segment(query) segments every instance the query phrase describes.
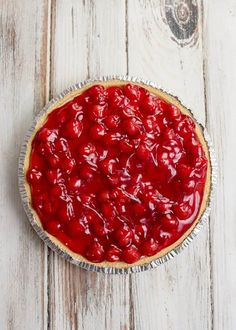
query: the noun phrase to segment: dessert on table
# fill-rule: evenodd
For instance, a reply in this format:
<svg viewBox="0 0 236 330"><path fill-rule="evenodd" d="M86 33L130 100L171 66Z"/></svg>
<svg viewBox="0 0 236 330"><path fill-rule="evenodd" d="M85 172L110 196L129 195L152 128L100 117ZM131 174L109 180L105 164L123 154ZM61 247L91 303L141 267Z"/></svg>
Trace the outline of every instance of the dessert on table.
<svg viewBox="0 0 236 330"><path fill-rule="evenodd" d="M38 224L53 243L76 260L107 267L125 268L135 265L144 265L166 254L181 244L197 224L206 208L210 191L211 167L208 148L201 128L192 115L177 99L162 90L140 83L115 80L95 82L74 90L52 105L40 118L28 143L24 165L25 183L30 207Z"/></svg>

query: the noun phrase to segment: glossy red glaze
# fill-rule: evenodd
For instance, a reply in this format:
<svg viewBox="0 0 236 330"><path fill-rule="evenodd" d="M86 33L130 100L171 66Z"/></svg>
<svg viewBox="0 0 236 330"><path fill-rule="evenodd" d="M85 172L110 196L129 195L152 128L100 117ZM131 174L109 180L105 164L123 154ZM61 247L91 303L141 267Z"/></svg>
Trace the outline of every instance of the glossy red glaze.
<svg viewBox="0 0 236 330"><path fill-rule="evenodd" d="M94 86L61 107L51 112L43 126L36 134L33 140L27 179L30 186L32 197L32 204L38 215L45 230L56 237L71 250L94 262L111 261L123 261L127 263L133 263L146 256L151 256L173 243L181 237L196 219L202 200L206 178L207 162L203 149L195 132L195 124L191 117L182 114L178 108L151 94L145 89L133 84L128 84L123 87L111 87L106 89L101 85Z"/></svg>

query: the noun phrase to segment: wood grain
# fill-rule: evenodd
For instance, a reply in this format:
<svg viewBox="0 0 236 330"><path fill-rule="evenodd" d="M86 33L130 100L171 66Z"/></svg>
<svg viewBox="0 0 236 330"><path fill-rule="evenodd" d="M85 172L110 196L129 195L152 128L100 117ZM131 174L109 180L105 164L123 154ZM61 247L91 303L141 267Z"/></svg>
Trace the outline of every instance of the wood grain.
<svg viewBox="0 0 236 330"><path fill-rule="evenodd" d="M0 261L2 266L0 273L0 329L8 329L105 330L202 329L230 330L236 328L236 316L234 309L236 302L236 258L235 189L236 137L235 128L236 118L233 95L236 84L235 34L236 30L236 5L234 0L207 2L192 0L56 0L8 1L0 0L0 71L1 75L0 88L1 109L0 116L0 235ZM215 144L219 163L219 183L211 219L191 245L177 257L154 271L126 276L111 276L86 272L68 263L47 249L32 230L23 211L17 187L17 166L20 144L33 116L40 110L48 99L54 96L70 85L90 77L126 73L155 81L161 86L179 96L182 101L193 110L202 123L206 123Z"/></svg>
<svg viewBox="0 0 236 330"><path fill-rule="evenodd" d="M0 261L1 265L0 278L0 290L1 294L0 305L0 329L34 329L47 328L47 297L46 293L47 277L47 249L39 239L31 227L22 208L17 186L17 167L20 144L33 116L33 111L41 107L45 102L45 85L47 53L46 41L47 35L47 16L48 12L47 1L1 1L0 26L1 43L0 47L1 55L0 70L1 74L0 91L1 106L0 119L0 152L1 156L0 169L0 206L1 210L0 221Z"/></svg>
<svg viewBox="0 0 236 330"><path fill-rule="evenodd" d="M236 120L235 103L234 99L236 82L236 59L235 55L236 45L235 33L236 19L236 3L233 1L227 1L227 5L219 0L213 3L209 3L205 10L205 31L204 35L205 63L205 77L207 89L207 108L208 126L216 148L219 168L218 175L218 187L210 224L211 226L211 247L212 261L211 265L212 271L213 329L236 329L236 316L234 308L236 304L236 287L235 283L236 273L236 242L235 238L236 230L236 224L235 220L236 214L235 202L236 188L235 184L236 178L235 170L236 156L236 133L235 128Z"/></svg>

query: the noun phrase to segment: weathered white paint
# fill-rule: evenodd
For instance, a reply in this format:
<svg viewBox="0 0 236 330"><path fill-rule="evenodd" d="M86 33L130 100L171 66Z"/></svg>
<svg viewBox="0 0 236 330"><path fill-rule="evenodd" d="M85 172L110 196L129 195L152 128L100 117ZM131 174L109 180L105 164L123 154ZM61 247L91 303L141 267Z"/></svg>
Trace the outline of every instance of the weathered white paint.
<svg viewBox="0 0 236 330"><path fill-rule="evenodd" d="M21 203L17 185L17 170L20 145L26 130L30 124L33 116L33 111L45 103L44 77L46 76L45 68L47 53L44 49L47 35L47 16L48 10L46 1L26 1L1 1L0 26L0 59L0 73L1 77L0 88L1 109L0 114L0 152L1 156L0 167L0 261L1 268L0 273L0 329L35 329L46 328L47 324L47 264L46 253L47 249L38 238L26 219Z"/></svg>
<svg viewBox="0 0 236 330"><path fill-rule="evenodd" d="M235 128L236 119L232 97L236 85L235 58L236 6L234 1L207 3L208 8L202 8L202 2L198 0L199 17L196 30L191 38L179 39L178 34L171 32L165 12L165 6L173 1L135 0L107 0L97 1L69 0L2 1L0 26L1 36L1 77L0 148L2 157L0 164L0 244L1 250L0 259L2 267L0 274L0 329L86 329L140 329L144 330L163 329L236 329L236 320L234 309L236 302L236 285L235 202ZM17 159L21 140L33 116L49 98L60 92L69 85L87 78L95 76L126 73L152 80L180 97L209 128L217 150L219 162L219 185L215 205L210 222L188 248L173 260L153 271L129 276L110 276L86 272L69 264L44 247L31 228L22 209L16 185L17 177ZM176 8L185 2L179 0L174 2ZM204 29L202 25L202 11L204 15Z"/></svg>
<svg viewBox="0 0 236 330"><path fill-rule="evenodd" d="M215 203L210 223L211 233L212 275L213 325L214 329L236 329L236 315L234 307L236 303L236 210L235 202L236 190L236 173L235 169L236 159L236 132L235 128L236 122L235 100L236 76L236 59L235 55L236 49L235 29L236 25L236 3L232 0L225 3L218 1L213 3L209 3L205 15L204 35L205 61L205 77L206 81L208 126L213 139L217 153L219 166L219 171L218 186Z"/></svg>

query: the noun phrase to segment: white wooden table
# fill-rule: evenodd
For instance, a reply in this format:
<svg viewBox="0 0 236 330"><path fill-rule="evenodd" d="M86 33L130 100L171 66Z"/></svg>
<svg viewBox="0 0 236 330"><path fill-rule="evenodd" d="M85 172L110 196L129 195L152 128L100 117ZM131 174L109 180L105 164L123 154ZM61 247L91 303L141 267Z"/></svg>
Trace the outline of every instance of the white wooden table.
<svg viewBox="0 0 236 330"><path fill-rule="evenodd" d="M236 91L236 0L210 0L206 1L188 0L50 0L0 0L0 28L1 39L0 48L0 156L0 329L34 330L41 329L67 330L72 329L98 330L135 329L145 330L168 329L186 330L219 329L236 330L236 126L236 108L234 99ZM17 186L17 164L20 146L25 132L34 116L49 99L70 85L90 77L112 74L127 74L152 80L180 97L209 129L218 155L219 169L219 183L213 211L209 222L190 246L181 254L166 264L153 271L125 276L112 276L87 272L68 263L49 250L39 239L29 224L22 208Z"/></svg>

